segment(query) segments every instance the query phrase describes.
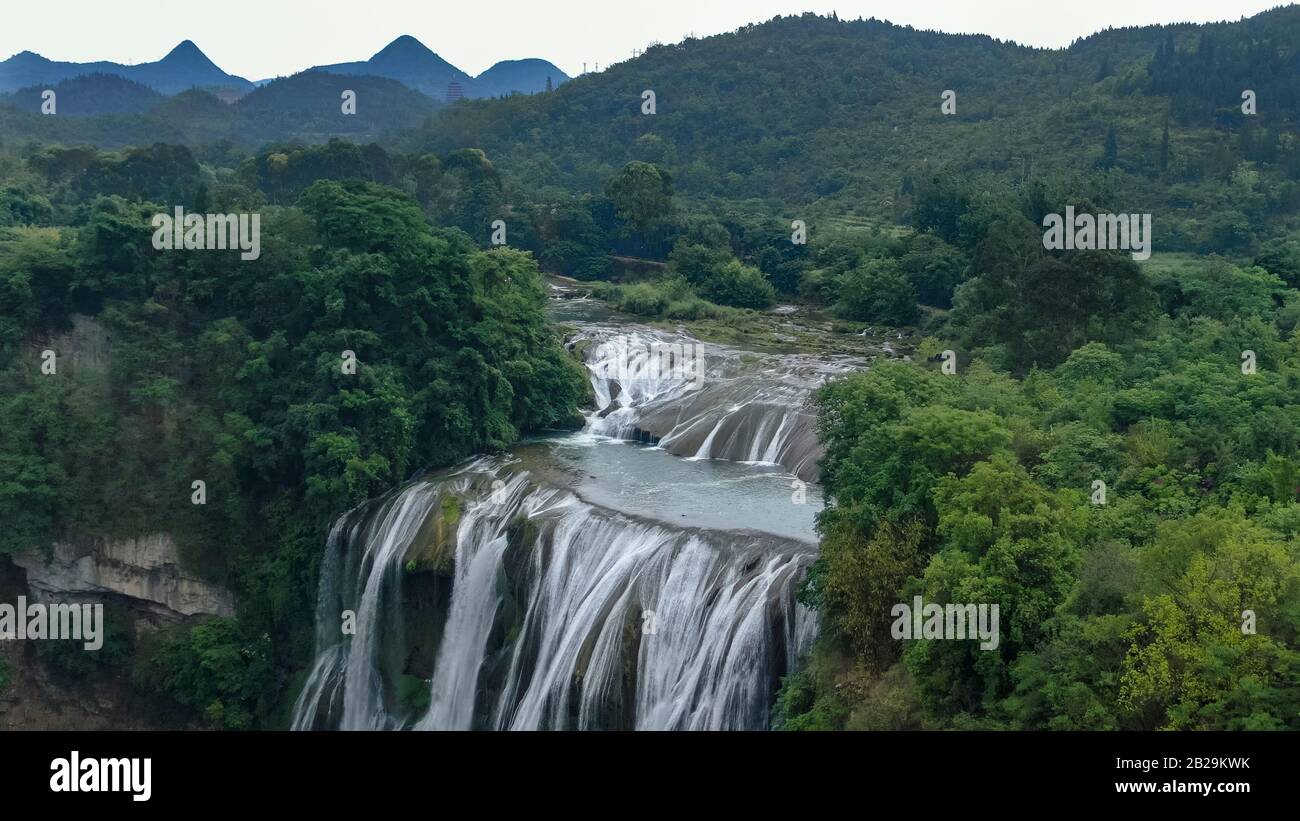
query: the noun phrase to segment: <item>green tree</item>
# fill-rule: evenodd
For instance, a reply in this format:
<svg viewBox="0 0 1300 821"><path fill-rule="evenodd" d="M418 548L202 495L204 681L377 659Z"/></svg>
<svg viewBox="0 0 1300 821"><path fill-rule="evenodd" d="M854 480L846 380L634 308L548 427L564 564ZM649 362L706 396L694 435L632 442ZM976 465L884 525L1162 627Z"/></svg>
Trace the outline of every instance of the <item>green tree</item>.
<svg viewBox="0 0 1300 821"><path fill-rule="evenodd" d="M699 292L705 298L716 303L735 307L759 309L769 306L775 300L775 290L758 269L751 266L744 265L737 260L731 259L714 270L699 286Z"/></svg>
<svg viewBox="0 0 1300 821"><path fill-rule="evenodd" d="M1074 349L1092 341L1114 343L1131 339L1148 326L1157 313L1157 295L1139 267L1123 252L1081 251L1050 253L1043 249L1041 231L1020 216L996 223L982 243L973 265L977 276L960 288L954 301L953 323L967 347L1003 346L1011 368L1023 372L1033 365L1053 366L1063 361Z"/></svg>
<svg viewBox="0 0 1300 821"><path fill-rule="evenodd" d="M634 160L628 164L607 184L606 193L613 203L616 214L626 227L644 242L648 242L652 235L673 212L673 187L671 177L664 171L652 164Z"/></svg>
<svg viewBox="0 0 1300 821"><path fill-rule="evenodd" d="M915 289L896 260L872 258L841 275L837 284L838 300L835 308L839 314L850 319L900 325L914 324L920 316Z"/></svg>
<svg viewBox="0 0 1300 821"><path fill-rule="evenodd" d="M1120 705L1140 716L1144 725L1166 728L1295 729L1300 715L1300 655L1294 650L1300 623L1294 604L1300 597L1300 571L1285 546L1238 515L1223 513L1166 524L1154 544L1142 556L1143 574L1149 589L1142 606L1143 618L1130 633L1132 642L1124 664Z"/></svg>

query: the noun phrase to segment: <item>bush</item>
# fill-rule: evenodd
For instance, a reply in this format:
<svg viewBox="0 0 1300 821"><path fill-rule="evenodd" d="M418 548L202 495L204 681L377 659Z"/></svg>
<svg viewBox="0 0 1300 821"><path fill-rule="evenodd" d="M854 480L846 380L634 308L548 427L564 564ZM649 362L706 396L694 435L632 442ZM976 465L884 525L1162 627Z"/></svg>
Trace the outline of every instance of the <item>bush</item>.
<svg viewBox="0 0 1300 821"><path fill-rule="evenodd" d="M907 325L918 322L920 315L915 289L897 262L891 259L868 259L858 266L841 275L839 279L837 311L843 317L855 320L877 322L893 325Z"/></svg>
<svg viewBox="0 0 1300 821"><path fill-rule="evenodd" d="M1279 277L1291 287L1300 287L1300 242L1293 239L1284 240L1278 239L1265 244L1254 261L1255 266L1262 268Z"/></svg>
<svg viewBox="0 0 1300 821"><path fill-rule="evenodd" d="M254 726L255 719L267 713L278 690L271 659L271 644L268 636L244 636L233 618L216 618L189 629L178 628L162 636L148 658L136 672L137 683L152 691L169 696L180 704L199 710L212 725L224 729L248 729Z"/></svg>
<svg viewBox="0 0 1300 821"><path fill-rule="evenodd" d="M670 266L673 272L683 277L692 285L700 285L712 277L714 273L734 259L728 249L708 246L679 239L669 257Z"/></svg>
<svg viewBox="0 0 1300 821"><path fill-rule="evenodd" d="M833 301L835 278L832 270L825 268L813 268L803 272L799 280L798 293L801 298L808 301L818 303L825 303Z"/></svg>
<svg viewBox="0 0 1300 821"><path fill-rule="evenodd" d="M670 303L664 313L664 317L668 319L687 321L719 317L724 312L719 306L697 297L692 297L687 299L674 301Z"/></svg>
<svg viewBox="0 0 1300 821"><path fill-rule="evenodd" d="M758 269L751 266L747 266L733 259L714 272L700 287L700 292L703 297L718 304L742 308L762 309L772 304L775 299L775 290Z"/></svg>
<svg viewBox="0 0 1300 821"><path fill-rule="evenodd" d="M86 649L83 640L62 640L42 641L37 643L37 653L51 671L61 678L78 679L94 674L104 669L127 664L134 651L134 639L131 627L132 617L124 606L105 606L103 620L99 627L103 632L101 648L93 651Z"/></svg>
<svg viewBox="0 0 1300 821"><path fill-rule="evenodd" d="M643 316L659 316L665 311L669 303L669 297L662 289L649 283L640 283L621 288L618 293L617 308L622 311Z"/></svg>
<svg viewBox="0 0 1300 821"><path fill-rule="evenodd" d="M961 252L932 233L920 233L913 237L910 248L900 261L902 268L915 288L919 301L923 304L946 308L951 306L954 289L966 278L969 262Z"/></svg>

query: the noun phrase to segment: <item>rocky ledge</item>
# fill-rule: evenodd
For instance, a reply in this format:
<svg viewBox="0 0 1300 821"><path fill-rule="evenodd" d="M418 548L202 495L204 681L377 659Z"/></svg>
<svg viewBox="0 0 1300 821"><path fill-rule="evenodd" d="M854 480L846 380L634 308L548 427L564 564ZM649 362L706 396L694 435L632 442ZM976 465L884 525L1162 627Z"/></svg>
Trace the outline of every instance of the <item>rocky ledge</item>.
<svg viewBox="0 0 1300 821"><path fill-rule="evenodd" d="M234 597L227 589L199 578L181 567L177 546L169 534L151 534L128 539L56 544L49 556L34 553L14 557L14 563L26 571L27 582L34 595L58 598L115 594L130 598L164 619L177 620L200 615L232 616L235 606Z"/></svg>

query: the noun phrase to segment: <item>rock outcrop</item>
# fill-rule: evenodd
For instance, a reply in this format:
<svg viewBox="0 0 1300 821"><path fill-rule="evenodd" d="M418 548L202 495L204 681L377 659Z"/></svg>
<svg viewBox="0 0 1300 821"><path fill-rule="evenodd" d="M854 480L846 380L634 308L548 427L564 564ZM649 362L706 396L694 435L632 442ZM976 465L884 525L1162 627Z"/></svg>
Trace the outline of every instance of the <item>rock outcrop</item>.
<svg viewBox="0 0 1300 821"><path fill-rule="evenodd" d="M129 598L162 619L176 621L199 615L233 615L235 603L233 595L224 588L201 579L181 567L177 546L169 534L159 533L128 539L98 541L80 544L58 543L48 557L35 553L14 557L14 563L26 571L27 582L34 595L59 598L115 594Z"/></svg>

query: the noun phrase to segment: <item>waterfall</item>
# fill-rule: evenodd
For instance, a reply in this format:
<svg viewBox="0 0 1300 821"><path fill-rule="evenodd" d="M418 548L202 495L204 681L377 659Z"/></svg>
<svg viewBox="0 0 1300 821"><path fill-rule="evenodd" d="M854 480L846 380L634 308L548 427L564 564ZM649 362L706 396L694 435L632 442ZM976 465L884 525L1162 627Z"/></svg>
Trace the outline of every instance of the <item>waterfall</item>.
<svg viewBox="0 0 1300 821"><path fill-rule="evenodd" d="M316 657L293 711L293 729L765 729L780 678L792 670L815 636L815 615L795 600L796 590L816 552L810 517L818 507L779 512L793 477L781 471L736 467L743 475L701 462L674 475L640 448L616 440L653 441L663 450L693 459L777 465L803 479L814 479L820 452L807 399L816 387L852 364L797 356L763 357L656 331L587 327L569 343L586 361L597 403L583 432L545 447L520 445L511 455L481 458L448 472L409 483L344 515L330 532L323 561L317 607ZM681 522L694 502L714 498L732 517L701 518L704 525ZM611 444L643 455L572 462L572 451L588 454ZM608 492L634 486L653 499L678 502L670 515L645 499ZM643 485L622 480L626 469L646 474Z"/></svg>
<svg viewBox="0 0 1300 821"><path fill-rule="evenodd" d="M505 457L479 460L442 478L414 482L341 518L329 537L321 574L316 660L294 710L293 729L764 729L777 685L814 638L814 615L794 600L794 590L814 552L811 544L752 532L718 532L671 527L598 508L561 489L543 486ZM401 697L395 680L420 680L428 693L427 703ZM356 614L354 635L342 632L345 610Z"/></svg>
<svg viewBox="0 0 1300 821"><path fill-rule="evenodd" d="M822 451L815 433L815 414L807 402L814 390L834 376L863 365L862 361L846 357L820 358L804 355L757 355L695 340L680 334L593 325L586 328L569 343L581 351L590 370L597 408L590 425L591 432L615 438L652 442L674 454L694 458L778 464L805 481L815 481ZM665 368L665 359L674 354L679 360Z"/></svg>

